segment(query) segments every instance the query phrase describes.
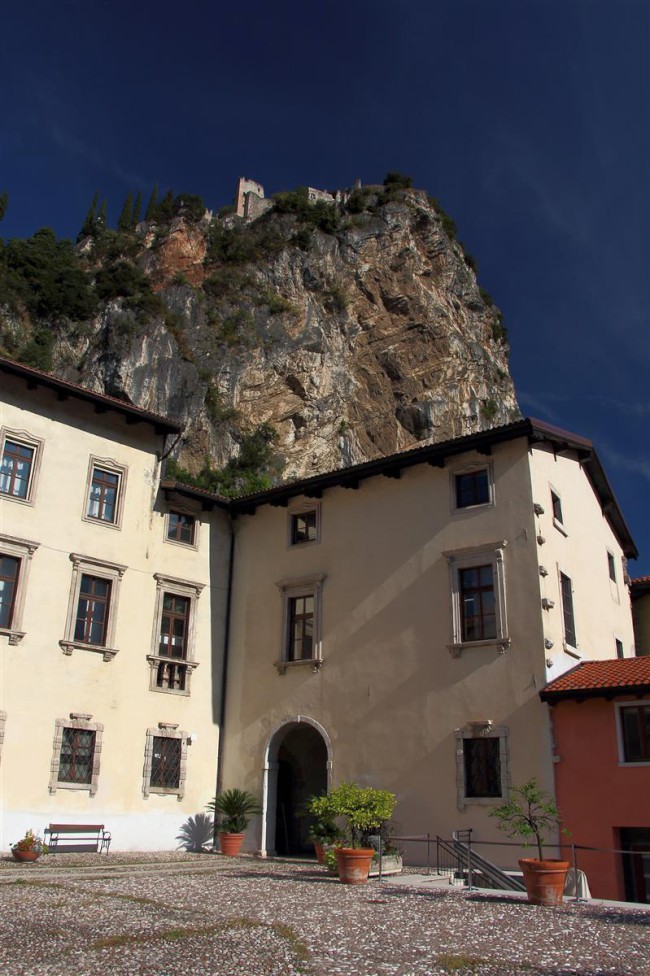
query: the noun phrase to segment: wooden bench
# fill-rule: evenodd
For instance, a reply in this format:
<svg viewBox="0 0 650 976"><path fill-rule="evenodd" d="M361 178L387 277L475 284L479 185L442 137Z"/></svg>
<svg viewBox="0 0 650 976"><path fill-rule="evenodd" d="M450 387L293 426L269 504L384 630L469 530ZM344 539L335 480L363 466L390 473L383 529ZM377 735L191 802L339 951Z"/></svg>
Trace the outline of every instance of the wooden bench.
<svg viewBox="0 0 650 976"><path fill-rule="evenodd" d="M81 852L108 853L111 840L111 835L109 831L105 830L104 825L88 824L63 824L51 823L45 830L45 839L50 853L66 853Z"/></svg>

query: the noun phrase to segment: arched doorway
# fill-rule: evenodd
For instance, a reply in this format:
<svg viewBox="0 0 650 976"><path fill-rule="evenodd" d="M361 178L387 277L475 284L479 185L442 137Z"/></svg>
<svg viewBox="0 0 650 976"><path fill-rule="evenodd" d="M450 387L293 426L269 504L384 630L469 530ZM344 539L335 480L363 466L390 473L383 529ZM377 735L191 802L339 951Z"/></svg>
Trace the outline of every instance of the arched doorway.
<svg viewBox="0 0 650 976"><path fill-rule="evenodd" d="M267 853L288 856L301 856L313 854L313 844L308 840L309 820L305 813L306 800L312 795L327 792L331 765L329 740L323 729L313 720L299 717L285 723L275 731L269 742L265 767L265 807L263 848Z"/></svg>

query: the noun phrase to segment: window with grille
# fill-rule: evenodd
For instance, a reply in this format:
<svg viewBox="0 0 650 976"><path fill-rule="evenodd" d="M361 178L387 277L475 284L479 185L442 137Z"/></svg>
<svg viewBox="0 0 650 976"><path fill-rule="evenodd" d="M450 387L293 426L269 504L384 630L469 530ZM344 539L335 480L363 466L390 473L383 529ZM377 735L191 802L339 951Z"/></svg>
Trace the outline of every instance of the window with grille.
<svg viewBox="0 0 650 976"><path fill-rule="evenodd" d="M560 573L560 583L563 618L564 640L570 647L577 647L577 643L574 614L572 583L571 579L563 573Z"/></svg>
<svg viewBox="0 0 650 976"><path fill-rule="evenodd" d="M77 784L91 784L92 778L96 735L95 731L73 728L64 728L63 731L59 764L59 782Z"/></svg>
<svg viewBox="0 0 650 976"><path fill-rule="evenodd" d="M195 545L195 533L196 521L193 515L175 511L169 511L167 527L167 540L188 545Z"/></svg>
<svg viewBox="0 0 650 976"><path fill-rule="evenodd" d="M499 738L493 738L479 737L463 739L465 784L465 797L481 798L498 797L502 796L501 777L501 767L499 751Z"/></svg>
<svg viewBox="0 0 650 976"><path fill-rule="evenodd" d="M109 580L82 574L79 595L74 635L74 640L79 642L102 646L106 643L107 626L111 589L111 584Z"/></svg>
<svg viewBox="0 0 650 976"><path fill-rule="evenodd" d="M154 735L151 762L150 787L155 788L170 789L174 790L179 788L180 784L181 762L181 739Z"/></svg>
<svg viewBox="0 0 650 976"><path fill-rule="evenodd" d="M7 495L14 498L26 500L28 498L35 456L35 447L6 438L3 445L0 467L0 493Z"/></svg>
<svg viewBox="0 0 650 976"><path fill-rule="evenodd" d="M459 573L461 613L462 617L462 641L477 641L495 638L497 634L496 621L496 612L493 573L492 564L461 569Z"/></svg>
<svg viewBox="0 0 650 976"><path fill-rule="evenodd" d="M8 630L12 626L19 573L20 569L20 559L3 553L0 557L0 627Z"/></svg>

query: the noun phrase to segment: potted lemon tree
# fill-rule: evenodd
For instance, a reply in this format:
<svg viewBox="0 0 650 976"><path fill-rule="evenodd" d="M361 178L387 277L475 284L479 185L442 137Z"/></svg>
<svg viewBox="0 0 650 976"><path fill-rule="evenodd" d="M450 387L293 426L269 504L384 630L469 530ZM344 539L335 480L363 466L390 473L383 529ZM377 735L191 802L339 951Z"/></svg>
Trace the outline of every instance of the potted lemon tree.
<svg viewBox="0 0 650 976"><path fill-rule="evenodd" d="M520 837L524 848L535 841L539 858L521 858L518 862L522 872L529 902L533 904L551 906L561 904L570 862L560 859L544 858L542 847L544 838L553 830L561 826L561 817L553 798L538 785L537 780L533 778L520 786L512 787L507 801L489 812L499 821L498 827L511 837Z"/></svg>
<svg viewBox="0 0 650 976"><path fill-rule="evenodd" d="M341 818L345 825L345 839L347 843L335 849L339 878L343 884L363 884L367 882L371 864L375 851L366 838L380 829L383 823L391 817L396 803L395 795L385 790L348 783L342 783L326 797L332 818Z"/></svg>

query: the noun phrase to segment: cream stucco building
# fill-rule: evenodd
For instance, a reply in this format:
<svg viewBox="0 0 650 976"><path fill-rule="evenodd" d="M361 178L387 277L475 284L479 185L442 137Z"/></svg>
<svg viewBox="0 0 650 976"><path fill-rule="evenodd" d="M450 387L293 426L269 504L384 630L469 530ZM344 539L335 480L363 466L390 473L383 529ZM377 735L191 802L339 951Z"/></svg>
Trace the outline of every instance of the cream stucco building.
<svg viewBox="0 0 650 976"><path fill-rule="evenodd" d="M299 854L305 847L306 821L300 816L306 795L347 779L394 790L402 833L449 835L453 829L472 827L477 840L501 839L487 813L513 783L535 776L553 790L553 743L548 711L537 695L544 684L581 660L634 654L625 560L637 552L591 443L533 420L517 423L282 486L231 503L160 479L162 460L178 433L174 423L13 364L3 362L1 525L5 601L2 628L2 744L3 847L30 826L42 829L49 821L106 822L118 849L170 848L186 816L203 810L217 784L247 788L263 798L264 813L248 829L248 850Z"/></svg>

